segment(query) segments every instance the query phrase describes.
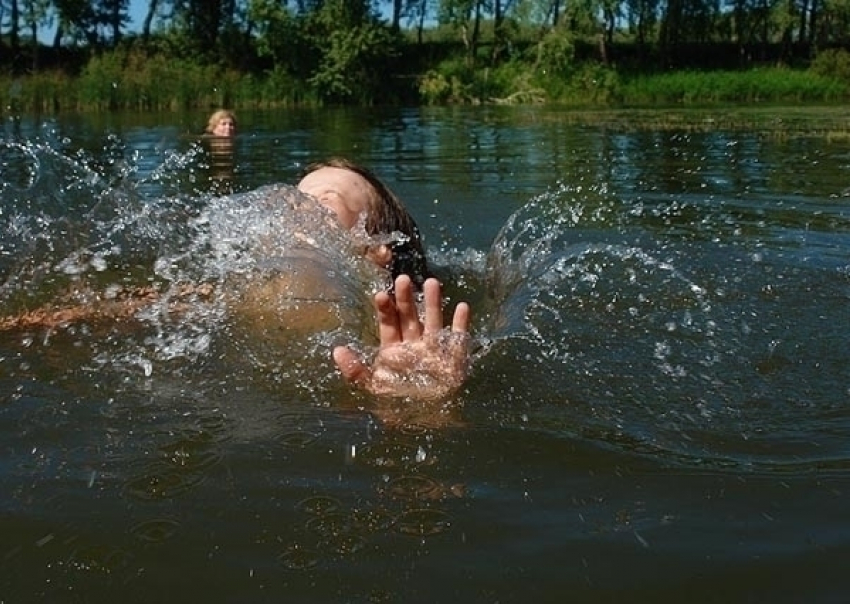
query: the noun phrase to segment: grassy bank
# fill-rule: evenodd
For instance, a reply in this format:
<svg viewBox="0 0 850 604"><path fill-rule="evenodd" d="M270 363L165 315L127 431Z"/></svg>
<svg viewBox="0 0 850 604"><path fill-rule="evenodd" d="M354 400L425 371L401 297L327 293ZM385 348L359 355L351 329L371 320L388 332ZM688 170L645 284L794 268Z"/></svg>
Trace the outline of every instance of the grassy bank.
<svg viewBox="0 0 850 604"><path fill-rule="evenodd" d="M59 70L41 72L19 77L0 75L0 109L10 113L53 113L63 111L109 111L113 110L154 111L217 107L252 108L269 108L302 105L316 105L318 101L305 83L299 82L282 72L272 71L260 77L214 66L156 57L144 58L140 55L112 53L92 59L78 76L71 76Z"/></svg>
<svg viewBox="0 0 850 604"><path fill-rule="evenodd" d="M737 103L836 103L850 96L850 78L816 69L762 68L738 71L679 71L651 74L624 74L596 63L577 64L560 74L535 73L530 66L512 62L498 68L465 72L454 63L441 65L415 81L397 81L396 86L417 86L420 104L500 103L505 104L551 103L574 107L611 107L694 106ZM321 101L308 82L299 81L279 70L257 75L161 57L144 57L114 53L92 59L76 77L57 70L18 77L0 76L0 111L7 114L121 110L152 111L205 108L223 106L239 109L319 105Z"/></svg>
<svg viewBox="0 0 850 604"><path fill-rule="evenodd" d="M699 105L737 103L769 103L836 102L847 98L850 87L837 78L821 75L810 70L798 70L778 68L761 68L744 71L724 71L702 72L687 71L648 75L638 75L624 79L620 89L620 97L625 104L636 106L649 106L659 104Z"/></svg>

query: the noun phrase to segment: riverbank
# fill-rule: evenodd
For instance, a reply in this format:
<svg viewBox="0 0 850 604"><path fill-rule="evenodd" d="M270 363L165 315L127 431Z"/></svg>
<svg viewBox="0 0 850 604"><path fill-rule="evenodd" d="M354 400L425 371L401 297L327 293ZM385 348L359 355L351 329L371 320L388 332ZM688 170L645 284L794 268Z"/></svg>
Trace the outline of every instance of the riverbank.
<svg viewBox="0 0 850 604"><path fill-rule="evenodd" d="M684 70L655 73L631 73L593 62L584 62L559 75L533 74L527 65L512 62L491 70L457 71L447 63L416 77L387 83L390 90L379 102L390 105L515 104L555 104L575 108L636 108L743 104L839 103L850 97L850 80L834 70L820 68L816 62L809 68L763 67L744 70ZM209 65L200 65L180 60L113 53L93 58L79 75L73 76L59 70L39 72L17 77L0 74L0 111L12 115L25 113L96 112L120 110L151 111L197 109L225 106L238 110L321 106L324 102L309 85L276 68L260 76Z"/></svg>

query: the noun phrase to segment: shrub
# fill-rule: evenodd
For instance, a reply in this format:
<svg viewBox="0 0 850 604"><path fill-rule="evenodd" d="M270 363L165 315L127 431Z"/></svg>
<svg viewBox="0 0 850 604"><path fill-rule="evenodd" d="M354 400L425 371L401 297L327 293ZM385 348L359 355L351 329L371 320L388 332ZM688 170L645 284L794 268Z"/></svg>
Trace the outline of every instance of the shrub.
<svg viewBox="0 0 850 604"><path fill-rule="evenodd" d="M843 82L850 83L850 53L843 49L828 49L818 53L810 67L811 71L820 76L834 78Z"/></svg>

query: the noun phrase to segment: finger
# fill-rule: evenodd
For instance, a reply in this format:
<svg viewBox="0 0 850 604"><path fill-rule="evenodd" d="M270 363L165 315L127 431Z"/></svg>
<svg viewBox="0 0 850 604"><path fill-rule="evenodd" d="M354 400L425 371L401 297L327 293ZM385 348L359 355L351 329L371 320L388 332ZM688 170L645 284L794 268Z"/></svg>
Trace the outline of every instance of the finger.
<svg viewBox="0 0 850 604"><path fill-rule="evenodd" d="M438 280L434 278L428 278L423 285L424 290L425 304L425 314L424 333L437 333L442 329L443 325L442 307L441 286Z"/></svg>
<svg viewBox="0 0 850 604"><path fill-rule="evenodd" d="M377 314L379 338L382 347L402 342L402 333L399 321L398 311L394 300L387 292L380 292L374 296L374 304Z"/></svg>
<svg viewBox="0 0 850 604"><path fill-rule="evenodd" d="M357 384L365 387L371 379L372 373L370 368L364 363L359 354L347 347L343 346L338 346L333 351L333 358L338 368L346 379Z"/></svg>
<svg viewBox="0 0 850 604"><path fill-rule="evenodd" d="M452 326L452 333L449 338L448 343L449 358L452 364L458 379L462 382L468 370L470 337L468 333L471 312L468 303L462 302L456 306L453 317Z"/></svg>
<svg viewBox="0 0 850 604"><path fill-rule="evenodd" d="M453 317L452 326L452 332L468 332L470 323L471 313L469 305L465 302L461 302L456 306Z"/></svg>
<svg viewBox="0 0 850 604"><path fill-rule="evenodd" d="M449 364L450 369L447 375L447 379L453 378L460 382L462 382L466 375L468 370L470 359L469 355L470 343L470 336L465 332L453 332L448 338L446 345L447 356L446 360Z"/></svg>
<svg viewBox="0 0 850 604"><path fill-rule="evenodd" d="M422 333L422 325L419 318L419 314L414 295L414 290L412 281L408 275L400 275L395 282L395 304L398 315L398 322L401 332L401 336L403 340L415 340L421 337Z"/></svg>

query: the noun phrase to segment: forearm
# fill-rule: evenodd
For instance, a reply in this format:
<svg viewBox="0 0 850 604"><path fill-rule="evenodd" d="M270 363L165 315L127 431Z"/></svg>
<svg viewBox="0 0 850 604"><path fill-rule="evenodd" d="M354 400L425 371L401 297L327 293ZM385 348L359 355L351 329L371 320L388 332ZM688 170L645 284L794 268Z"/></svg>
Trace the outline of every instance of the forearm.
<svg viewBox="0 0 850 604"><path fill-rule="evenodd" d="M53 329L81 322L117 321L133 319L138 311L162 299L164 294L151 285L147 287L130 287L100 292L84 289L75 290L56 303L10 315L0 318L0 331L20 330L39 328ZM213 288L209 283L198 286L180 286L174 296L174 300L169 302L169 312L178 311L187 298L194 296L205 298L212 294Z"/></svg>

